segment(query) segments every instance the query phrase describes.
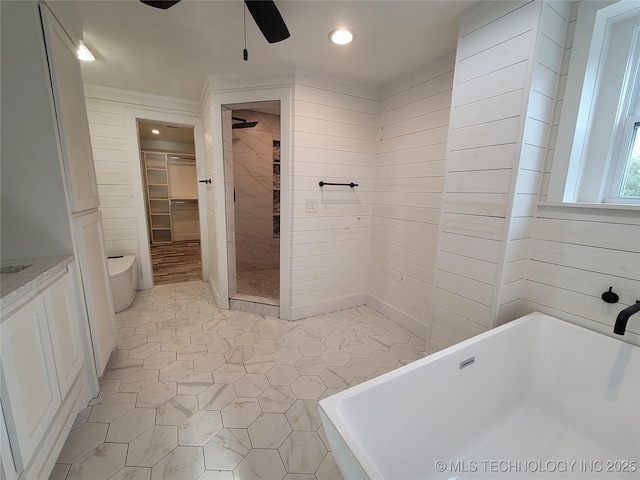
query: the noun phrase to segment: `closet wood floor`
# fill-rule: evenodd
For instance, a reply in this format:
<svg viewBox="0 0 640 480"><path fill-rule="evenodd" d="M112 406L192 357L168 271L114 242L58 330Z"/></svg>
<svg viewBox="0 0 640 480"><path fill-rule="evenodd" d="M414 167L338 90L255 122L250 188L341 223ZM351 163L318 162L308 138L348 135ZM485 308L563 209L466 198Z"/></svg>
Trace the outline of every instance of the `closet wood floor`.
<svg viewBox="0 0 640 480"><path fill-rule="evenodd" d="M187 241L177 241L170 244L162 245L151 245L151 255L154 283L156 285L198 280L202 280L202 270L200 240L191 240Z"/></svg>

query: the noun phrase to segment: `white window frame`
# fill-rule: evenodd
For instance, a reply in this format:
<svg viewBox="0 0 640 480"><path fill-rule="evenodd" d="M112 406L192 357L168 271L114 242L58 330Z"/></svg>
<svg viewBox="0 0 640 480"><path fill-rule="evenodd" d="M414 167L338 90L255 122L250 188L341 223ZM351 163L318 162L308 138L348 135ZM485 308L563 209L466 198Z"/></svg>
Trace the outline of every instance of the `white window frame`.
<svg viewBox="0 0 640 480"><path fill-rule="evenodd" d="M602 154L594 155L590 143L593 139L589 135L594 121L602 122L603 117L595 112L602 72L605 68L605 50L608 26L623 16L637 14L640 9L636 1L583 1L578 4L577 22L573 41L567 81L560 118L560 122L547 195L547 203L602 203L606 200L615 203L640 203L632 198L611 197L611 192L615 174L618 164L616 160L624 148L621 144L628 110L630 94L636 89L628 87L628 81L621 82L622 72L634 72L627 61L620 71L618 83L614 90L606 89L609 100L603 104L609 105L614 102L615 106L608 114L606 133L600 128L596 129L605 139L601 144ZM632 58L636 58L638 48L634 48ZM627 50L624 55L627 60L631 50ZM620 103L622 93L624 93L624 102ZM615 99L610 95L614 93Z"/></svg>

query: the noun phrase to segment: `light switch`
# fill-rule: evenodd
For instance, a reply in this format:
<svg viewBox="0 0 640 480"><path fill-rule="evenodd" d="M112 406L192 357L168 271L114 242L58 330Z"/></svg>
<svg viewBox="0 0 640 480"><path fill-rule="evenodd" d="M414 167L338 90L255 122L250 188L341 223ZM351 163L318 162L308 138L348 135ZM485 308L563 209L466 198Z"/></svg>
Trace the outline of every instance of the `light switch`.
<svg viewBox="0 0 640 480"><path fill-rule="evenodd" d="M305 212L308 213L316 213L318 212L317 199L306 199L305 204Z"/></svg>

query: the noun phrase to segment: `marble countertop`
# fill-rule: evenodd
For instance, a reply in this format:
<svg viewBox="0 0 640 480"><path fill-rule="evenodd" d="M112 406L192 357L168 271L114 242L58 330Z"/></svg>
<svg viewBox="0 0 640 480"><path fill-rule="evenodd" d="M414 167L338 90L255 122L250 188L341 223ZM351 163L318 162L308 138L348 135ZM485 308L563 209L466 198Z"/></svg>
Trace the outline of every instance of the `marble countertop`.
<svg viewBox="0 0 640 480"><path fill-rule="evenodd" d="M16 273L4 273L0 275L0 308L5 308L16 300L37 287L53 276L67 267L74 259L74 255L65 255L61 256L38 257L14 259L4 259L0 262L3 267L22 265L30 265L26 268Z"/></svg>

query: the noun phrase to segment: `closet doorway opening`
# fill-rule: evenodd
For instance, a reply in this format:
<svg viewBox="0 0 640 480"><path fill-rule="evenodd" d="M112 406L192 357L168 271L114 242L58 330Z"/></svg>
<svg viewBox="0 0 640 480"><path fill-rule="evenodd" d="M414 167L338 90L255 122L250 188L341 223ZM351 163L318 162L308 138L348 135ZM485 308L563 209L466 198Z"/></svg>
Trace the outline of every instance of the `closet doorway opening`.
<svg viewBox="0 0 640 480"><path fill-rule="evenodd" d="M223 119L224 157L228 253L228 273L230 305L232 309L251 310L252 306L246 304L259 304L278 307L280 303L280 199L281 173L280 138L281 126L279 101L223 105Z"/></svg>
<svg viewBox="0 0 640 480"><path fill-rule="evenodd" d="M187 126L155 121L138 119L137 123L139 140L142 178L154 285L197 280L202 280L202 252L200 242L200 233L198 199L198 186L195 151L194 128Z"/></svg>

